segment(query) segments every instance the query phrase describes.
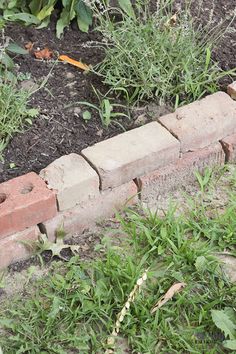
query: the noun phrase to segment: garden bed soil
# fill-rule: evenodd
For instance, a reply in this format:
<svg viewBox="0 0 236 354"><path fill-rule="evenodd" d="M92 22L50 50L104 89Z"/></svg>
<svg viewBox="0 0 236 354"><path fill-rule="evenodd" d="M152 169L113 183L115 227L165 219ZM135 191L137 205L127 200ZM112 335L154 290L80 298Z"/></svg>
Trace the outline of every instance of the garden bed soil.
<svg viewBox="0 0 236 354"><path fill-rule="evenodd" d="M40 114L24 132L16 134L11 140L4 154L4 163L0 163L0 182L4 181L31 171L38 172L50 163L61 156L72 152L79 153L86 147L121 133L123 129L128 130L148 122L152 119L153 114L158 115L166 114L170 109L164 106L160 107L152 103L132 112L132 120L124 119L119 121L123 127L117 124L113 124L108 128L104 128L96 111L93 111L92 119L87 122L83 121L81 108L77 106L65 107L79 101L85 101L96 104L98 100L92 89L92 85L98 90L104 93L109 89L102 84L101 79L92 74L85 74L78 68L59 62L55 64L55 59L47 61L38 60L29 55L15 57L19 72L30 74L30 81L39 84L44 78L48 77L46 86L33 95L29 105L39 108ZM102 39L93 29L88 34L79 32L74 24L67 30L60 41L55 36L56 13L50 27L38 30L32 27L25 27L15 24L9 25L5 33L22 46L29 42L34 43L34 48L50 48L55 53L64 54L88 64L94 65L101 61L104 54L102 49L98 46ZM200 23L205 24L212 15L212 26L216 25L227 18L232 17L235 6L231 0L203 0L202 7L196 6L196 2L193 2L192 11ZM214 53L214 59L218 61L221 67L226 70L236 68L236 22L229 31L225 34ZM222 82L222 90L230 82L229 78ZM178 9L183 0L176 2L176 9ZM211 16L211 9L215 10ZM27 85L27 81L22 84Z"/></svg>

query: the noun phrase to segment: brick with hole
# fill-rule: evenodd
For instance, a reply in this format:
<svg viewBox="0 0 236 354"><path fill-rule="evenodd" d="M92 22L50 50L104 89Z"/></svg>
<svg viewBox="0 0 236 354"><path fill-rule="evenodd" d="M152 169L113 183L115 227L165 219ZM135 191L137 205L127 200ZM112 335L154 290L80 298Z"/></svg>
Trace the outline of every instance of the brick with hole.
<svg viewBox="0 0 236 354"><path fill-rule="evenodd" d="M157 170L145 176L141 177L142 193L141 191L142 201L149 203L150 202L156 201L158 196L185 186L196 180L195 173L197 171L203 172L205 168L224 165L225 155L220 143L217 143L203 149L199 149L198 151L184 153L181 158L180 158L173 163L163 168Z"/></svg>
<svg viewBox="0 0 236 354"><path fill-rule="evenodd" d="M32 251L34 244L38 239L40 232L38 226L33 226L22 231L6 237L0 240L0 269L5 268L11 264L29 258L32 253Z"/></svg>
<svg viewBox="0 0 236 354"><path fill-rule="evenodd" d="M83 150L82 154L99 173L101 184L101 189L104 190L116 187L133 180L133 179L170 163L179 157L180 145L178 141L163 127L158 122L153 122L143 126L121 134L94 145Z"/></svg>
<svg viewBox="0 0 236 354"><path fill-rule="evenodd" d="M226 162L232 163L236 163L236 134L231 134L233 135L228 136L221 140L221 143L225 152L226 158Z"/></svg>
<svg viewBox="0 0 236 354"><path fill-rule="evenodd" d="M115 188L100 192L98 196L94 199L88 200L77 205L73 208L59 213L55 218L45 222L41 225L41 231L46 234L51 240L55 239L57 230L62 229L64 230L67 238L73 235L82 233L84 230L92 228L97 222L102 221L106 218L110 217L116 213L116 211L136 203L138 202L137 189L136 184L132 181Z"/></svg>
<svg viewBox="0 0 236 354"><path fill-rule="evenodd" d="M225 92L217 92L202 99L177 109L174 113L157 118L159 122L169 130L180 141L182 153L203 148L217 142L221 139L230 134L236 133L236 102L231 99Z"/></svg>
<svg viewBox="0 0 236 354"><path fill-rule="evenodd" d="M32 172L25 175L21 176L0 184L0 239L40 223L55 216L57 212L57 210L55 191L49 190L45 182L35 173Z"/></svg>
<svg viewBox="0 0 236 354"><path fill-rule="evenodd" d="M99 179L98 175L95 171L86 161L83 157L72 152L71 154L63 156L53 162L40 172L40 176L45 180L49 188L51 188L57 192L57 198L59 210L62 211L73 207L79 203L96 197L99 193Z"/></svg>

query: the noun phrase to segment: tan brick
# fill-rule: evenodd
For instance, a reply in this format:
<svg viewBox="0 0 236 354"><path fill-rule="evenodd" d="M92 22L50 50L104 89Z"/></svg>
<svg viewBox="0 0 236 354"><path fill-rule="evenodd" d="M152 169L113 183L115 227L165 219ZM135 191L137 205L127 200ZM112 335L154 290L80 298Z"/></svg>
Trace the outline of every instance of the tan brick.
<svg viewBox="0 0 236 354"><path fill-rule="evenodd" d="M56 160L40 172L40 176L46 181L49 187L57 191L57 197L59 209L61 211L74 207L77 204L87 200L93 198L99 194L99 179L98 175L92 167L86 162L84 158L79 155L73 153L68 155L63 156Z"/></svg>
<svg viewBox="0 0 236 354"><path fill-rule="evenodd" d="M97 223L95 222L101 221L108 217L112 216L116 211L121 209L138 201L137 194L137 189L134 182L130 182L121 186L101 192L99 196L92 200L82 203L71 209L60 213L54 218L42 224L48 236L51 240L55 239L56 231L62 227L66 233L66 237L70 237L72 235L82 233L85 229L89 229Z"/></svg>
<svg viewBox="0 0 236 354"><path fill-rule="evenodd" d="M82 153L96 169L100 176L101 186L103 190L121 185L132 180L133 179L167 164L175 160L179 155L179 142L164 128L158 122L153 122L146 125L121 134L117 136L94 145L83 150Z"/></svg>
<svg viewBox="0 0 236 354"><path fill-rule="evenodd" d="M203 148L218 141L229 134L236 132L236 104L226 93L218 92L200 100L180 108L174 113L158 118L158 121L166 127L173 135L177 137L181 144L181 151L184 152L193 151L200 148Z"/></svg>
<svg viewBox="0 0 236 354"><path fill-rule="evenodd" d="M227 92L231 97L232 99L236 100L236 81L232 82L231 84L227 86Z"/></svg>
<svg viewBox="0 0 236 354"><path fill-rule="evenodd" d="M221 140L221 143L225 152L226 158L226 162L236 163L236 134L234 134L229 136L228 136Z"/></svg>
<svg viewBox="0 0 236 354"><path fill-rule="evenodd" d="M219 142L206 148L199 150L195 152L189 152L184 154L181 158L177 160L173 163L141 178L142 186L142 200L146 202L146 201L150 200L151 201L157 199L158 195L175 190L188 184L192 182L196 179L195 174L196 170L202 172L207 167L212 167L216 165L224 165L225 156L222 148Z"/></svg>
<svg viewBox="0 0 236 354"><path fill-rule="evenodd" d="M49 219L55 216L57 212L56 200L54 191L50 191L47 187L45 182L34 172L29 173L0 184L0 239L8 235L10 235Z"/></svg>
<svg viewBox="0 0 236 354"><path fill-rule="evenodd" d="M36 241L37 241L40 232L37 226L34 226L23 231L9 236L5 238L0 240L0 269L4 268L15 262L26 259L31 256L30 250L25 244L20 241L25 241L30 243Z"/></svg>

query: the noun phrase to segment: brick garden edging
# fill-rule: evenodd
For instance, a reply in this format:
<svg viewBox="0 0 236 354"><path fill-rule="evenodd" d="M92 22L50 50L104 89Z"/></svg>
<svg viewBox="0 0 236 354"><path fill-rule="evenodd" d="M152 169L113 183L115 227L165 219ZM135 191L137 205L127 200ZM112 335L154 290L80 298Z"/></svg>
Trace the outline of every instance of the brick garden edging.
<svg viewBox="0 0 236 354"><path fill-rule="evenodd" d="M145 201L150 193L157 195L173 190L192 181L196 170L202 170L208 166L221 165L227 162L236 162L236 102L223 92L218 92L191 104L181 107L173 113L159 118L155 121L96 144L83 150L80 155L72 154L61 157L42 170L39 175L32 172L0 184L0 269L16 261L24 259L30 256L24 241L37 241L40 232L45 232L50 240L55 240L56 231L62 226L68 238L74 233L81 233L95 223L113 215L115 211L120 209L125 205L136 204L138 200Z"/></svg>

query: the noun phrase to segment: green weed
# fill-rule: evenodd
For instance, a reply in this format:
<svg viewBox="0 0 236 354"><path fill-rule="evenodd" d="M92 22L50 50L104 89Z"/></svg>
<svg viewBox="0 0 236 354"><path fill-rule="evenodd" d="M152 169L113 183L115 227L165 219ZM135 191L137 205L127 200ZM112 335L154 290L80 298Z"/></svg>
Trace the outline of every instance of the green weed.
<svg viewBox="0 0 236 354"><path fill-rule="evenodd" d="M19 88L16 80L8 81L0 78L0 155L2 158L2 154L10 139L14 133L22 131L23 127L27 124L32 124L32 119L38 114L38 110L34 108L28 108L27 104L28 104L30 93L27 91L20 89Z"/></svg>
<svg viewBox="0 0 236 354"><path fill-rule="evenodd" d="M93 90L98 100L99 104L97 105L91 103L86 101L78 101L72 105L76 105L85 106L98 112L101 122L103 126L107 127L112 124L116 124L123 128L121 124L117 121L117 118L121 118L121 117L130 119L129 109L125 106L121 104L115 103L114 103L112 99L107 96L109 92L105 95L103 95L93 87ZM88 121L92 118L92 114L89 110L85 110L82 115L84 120ZM128 114L121 112L117 111L117 109L122 109L128 112L126 113Z"/></svg>
<svg viewBox="0 0 236 354"><path fill-rule="evenodd" d="M212 57L212 51L219 37L223 35L222 28L218 27L213 30L209 28L200 29L194 22L186 4L186 9L174 15L172 9L173 1L161 0L158 9L155 13L150 13L144 1L137 1L135 9L136 16L127 16L123 11L121 20L113 21L112 16L107 15L114 10L107 7L104 16L97 11L97 16L100 22L98 28L106 40L106 45L104 45L105 59L94 69L101 77L104 83L115 89L120 87L128 91L132 102L156 97L162 102L170 101L176 106L196 100L206 94L215 92L218 88L218 80L229 73L222 71ZM230 73L235 75L235 70Z"/></svg>

